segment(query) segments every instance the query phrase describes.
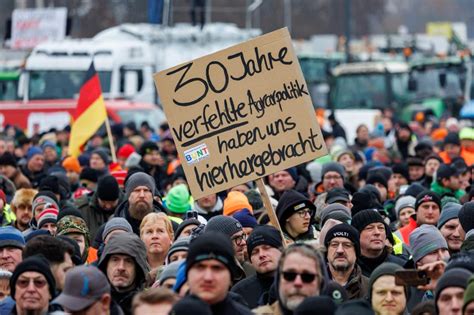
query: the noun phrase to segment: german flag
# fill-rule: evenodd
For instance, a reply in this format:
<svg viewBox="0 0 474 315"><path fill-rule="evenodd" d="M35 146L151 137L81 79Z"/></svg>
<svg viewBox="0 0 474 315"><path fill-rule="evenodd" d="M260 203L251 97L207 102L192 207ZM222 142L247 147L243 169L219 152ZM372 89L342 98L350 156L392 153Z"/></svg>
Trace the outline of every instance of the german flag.
<svg viewBox="0 0 474 315"><path fill-rule="evenodd" d="M107 119L107 115L105 105L102 94L99 78L92 62L80 90L78 103L76 109L73 119L71 130L69 145L69 155L76 157L81 154L81 148L95 133L105 121Z"/></svg>

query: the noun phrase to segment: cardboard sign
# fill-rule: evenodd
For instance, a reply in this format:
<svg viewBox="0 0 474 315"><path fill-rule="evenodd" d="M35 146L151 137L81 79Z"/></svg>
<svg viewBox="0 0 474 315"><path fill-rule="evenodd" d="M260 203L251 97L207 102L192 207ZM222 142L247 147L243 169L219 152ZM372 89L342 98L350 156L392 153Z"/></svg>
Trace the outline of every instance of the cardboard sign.
<svg viewBox="0 0 474 315"><path fill-rule="evenodd" d="M64 39L66 32L67 8L46 8L42 9L14 9L12 17L12 32L11 47L17 49L29 49L33 48L39 43L50 40L60 40Z"/></svg>
<svg viewBox="0 0 474 315"><path fill-rule="evenodd" d="M310 96L294 51L288 30L284 28L243 43L155 74L154 78L159 94L193 197L197 199L302 163L327 154L322 135L316 119Z"/></svg>

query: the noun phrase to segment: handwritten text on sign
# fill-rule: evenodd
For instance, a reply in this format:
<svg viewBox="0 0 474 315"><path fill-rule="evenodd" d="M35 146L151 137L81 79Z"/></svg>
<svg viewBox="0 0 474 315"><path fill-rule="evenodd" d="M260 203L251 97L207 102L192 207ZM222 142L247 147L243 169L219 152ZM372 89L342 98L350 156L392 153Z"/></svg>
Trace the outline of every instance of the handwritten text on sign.
<svg viewBox="0 0 474 315"><path fill-rule="evenodd" d="M327 153L311 102L307 87L293 49L287 29L281 29L241 44L161 72L155 75L155 82L179 152L192 194L197 198L238 185L321 156Z"/></svg>

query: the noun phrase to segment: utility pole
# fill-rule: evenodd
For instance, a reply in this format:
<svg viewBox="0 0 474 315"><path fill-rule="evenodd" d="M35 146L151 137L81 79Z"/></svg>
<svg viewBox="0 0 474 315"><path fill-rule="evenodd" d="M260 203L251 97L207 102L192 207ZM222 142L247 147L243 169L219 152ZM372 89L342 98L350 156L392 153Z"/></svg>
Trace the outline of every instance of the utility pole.
<svg viewBox="0 0 474 315"><path fill-rule="evenodd" d="M344 7L345 15L346 19L345 30L345 38L346 36L345 46L346 62L350 62L352 58L351 59L350 50L351 30L351 4L351 0L345 0Z"/></svg>
<svg viewBox="0 0 474 315"><path fill-rule="evenodd" d="M290 33L291 35L292 25L292 12L291 7L292 5L291 0L284 0L284 20L285 26L287 26Z"/></svg>

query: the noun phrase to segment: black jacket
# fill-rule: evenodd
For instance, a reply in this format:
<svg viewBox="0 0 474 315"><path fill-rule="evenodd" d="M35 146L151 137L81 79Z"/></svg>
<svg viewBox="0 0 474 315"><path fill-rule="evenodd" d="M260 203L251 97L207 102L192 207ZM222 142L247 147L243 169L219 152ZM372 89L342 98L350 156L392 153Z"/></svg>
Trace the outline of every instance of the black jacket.
<svg viewBox="0 0 474 315"><path fill-rule="evenodd" d="M259 304L260 297L264 294L268 292L271 286L274 281L274 277L260 274L257 274L244 279L240 281L232 287L231 291L241 295L248 305L250 309L256 308Z"/></svg>
<svg viewBox="0 0 474 315"><path fill-rule="evenodd" d="M399 265L403 267L407 262L401 258L389 253L387 249L385 249L380 256L376 258L368 258L361 255L357 260L357 264L361 267L363 275L369 278L374 269L384 262L391 262Z"/></svg>

